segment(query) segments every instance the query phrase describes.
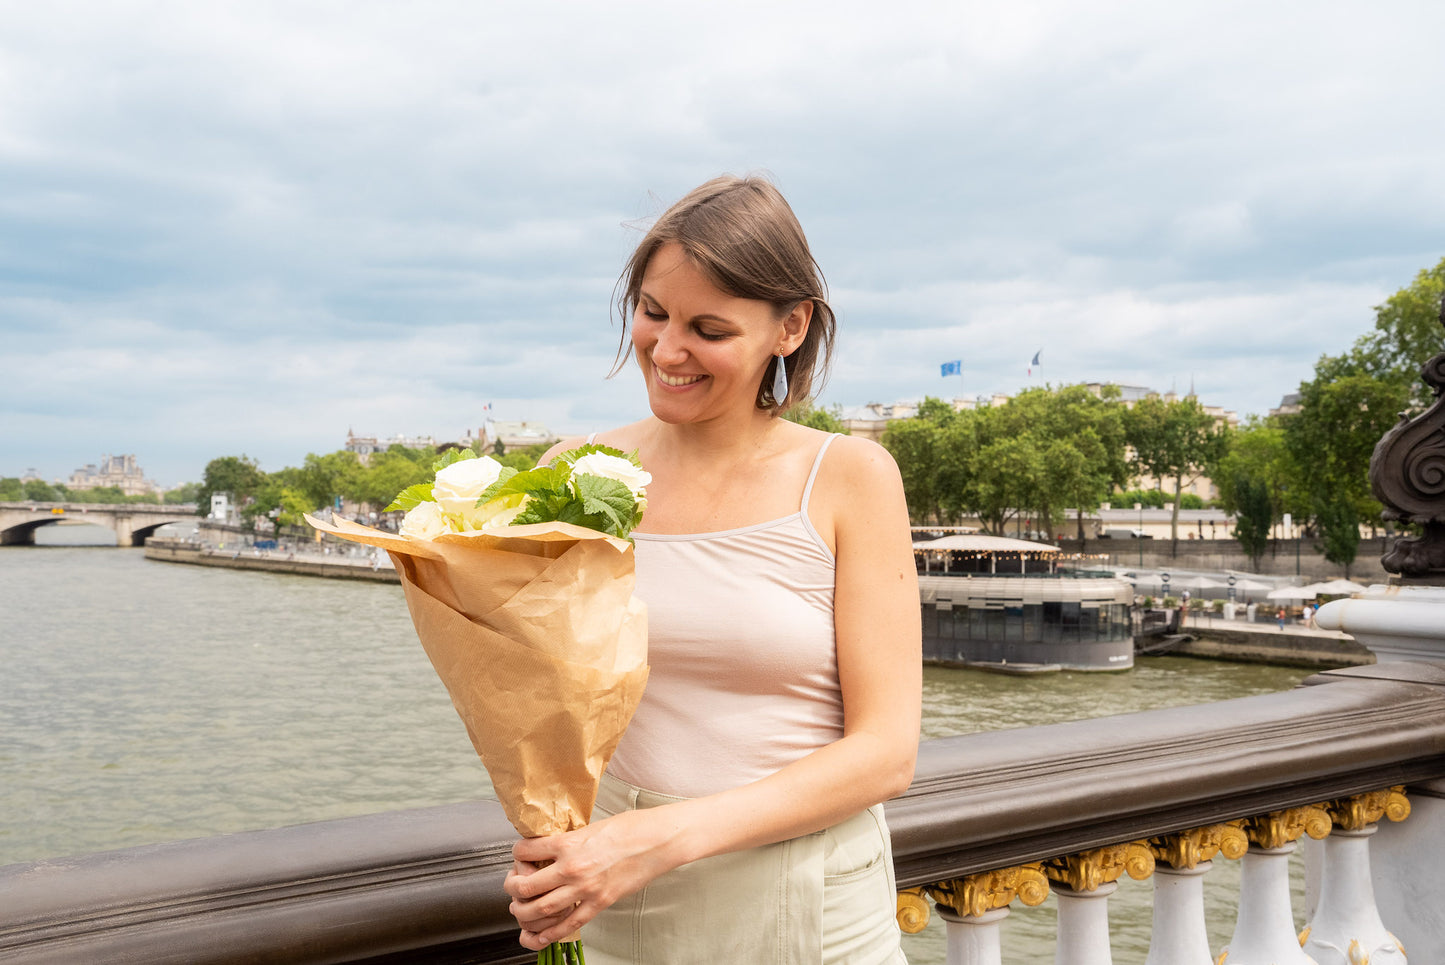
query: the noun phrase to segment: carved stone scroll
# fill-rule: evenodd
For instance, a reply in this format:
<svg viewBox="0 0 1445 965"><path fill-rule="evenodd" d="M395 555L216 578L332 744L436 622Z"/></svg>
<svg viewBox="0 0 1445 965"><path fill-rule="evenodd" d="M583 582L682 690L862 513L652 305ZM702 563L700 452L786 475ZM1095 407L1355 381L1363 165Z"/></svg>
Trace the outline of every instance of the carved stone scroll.
<svg viewBox="0 0 1445 965"><path fill-rule="evenodd" d="M1384 505L1383 518L1422 525L1424 533L1417 537L1400 537L1393 540L1381 559L1384 569L1401 575L1406 582L1445 583L1445 351L1429 360L1422 369L1422 378L1434 390L1435 402L1413 420L1406 415L1377 442L1370 463L1369 476L1373 492ZM1445 300L1442 300L1441 321L1445 326Z"/></svg>

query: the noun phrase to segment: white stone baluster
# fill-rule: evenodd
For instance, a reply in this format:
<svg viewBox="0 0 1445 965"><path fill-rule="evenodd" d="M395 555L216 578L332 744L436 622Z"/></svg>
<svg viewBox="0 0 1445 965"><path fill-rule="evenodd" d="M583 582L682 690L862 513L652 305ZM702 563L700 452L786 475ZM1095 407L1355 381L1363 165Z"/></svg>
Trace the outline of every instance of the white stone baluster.
<svg viewBox="0 0 1445 965"><path fill-rule="evenodd" d="M1326 858L1318 908L1310 923L1304 948L1320 965L1403 965L1407 960L1403 949L1382 921L1376 904L1370 872L1369 839L1378 828L1372 824L1356 830L1336 829L1325 842Z"/></svg>
<svg viewBox="0 0 1445 965"><path fill-rule="evenodd" d="M1149 839L1149 846L1155 857L1153 923L1149 951L1144 965L1214 965L1208 942L1203 891L1203 875L1212 868L1211 860L1217 853L1236 860L1248 851L1248 836L1238 822L1205 826Z"/></svg>
<svg viewBox="0 0 1445 965"><path fill-rule="evenodd" d="M1151 941L1145 965L1213 965L1214 959L1210 953L1203 907L1203 875L1212 868L1212 862L1204 861L1191 868L1174 868L1164 864L1157 864L1153 875L1154 895Z"/></svg>
<svg viewBox="0 0 1445 965"><path fill-rule="evenodd" d="M1089 891L1076 891L1063 884L1054 884L1058 907L1058 917L1055 965L1112 965L1107 905L1107 897L1117 889L1117 883L1112 881L1104 883Z"/></svg>
<svg viewBox="0 0 1445 965"><path fill-rule="evenodd" d="M1291 841L1279 847L1267 848L1252 846L1242 860L1238 916L1233 936L1225 949L1224 962L1228 965L1318 965L1300 946L1291 909L1288 860L1297 845Z"/></svg>
<svg viewBox="0 0 1445 965"><path fill-rule="evenodd" d="M1000 922L1010 913L1007 907L993 909L978 916L961 916L948 907L940 905L936 910L945 923L946 933L946 965L1002 965L1001 951Z"/></svg>
<svg viewBox="0 0 1445 965"><path fill-rule="evenodd" d="M1008 914L1008 905L1016 898L1027 905L1038 906L1048 897L1049 884L1040 864L1036 863L969 875L963 878L944 881L913 891L925 893L937 903L937 911L946 924L947 965L1001 965L1001 948L1000 923ZM899 922L904 931L912 933L922 930L927 920L926 904L919 915L918 904L907 891L899 894Z"/></svg>
<svg viewBox="0 0 1445 965"><path fill-rule="evenodd" d="M1126 872L1135 880L1144 880L1154 871L1156 857L1146 841L1131 841L1047 860L1042 864L1058 897L1058 928L1055 958L1056 965L1111 965L1107 897L1117 889L1117 879Z"/></svg>

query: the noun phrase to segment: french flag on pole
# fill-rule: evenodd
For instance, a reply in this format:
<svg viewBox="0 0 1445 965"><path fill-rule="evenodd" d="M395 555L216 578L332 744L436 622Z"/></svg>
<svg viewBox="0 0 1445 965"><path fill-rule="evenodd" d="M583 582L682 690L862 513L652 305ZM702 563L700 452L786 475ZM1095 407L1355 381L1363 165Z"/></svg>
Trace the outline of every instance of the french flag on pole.
<svg viewBox="0 0 1445 965"><path fill-rule="evenodd" d="M954 360L941 364L941 376L946 377L950 375L961 375L961 360Z"/></svg>
<svg viewBox="0 0 1445 965"><path fill-rule="evenodd" d="M1032 371L1032 367L1041 367L1041 355L1042 349L1036 352L1027 371L1029 376L1031 377Z"/></svg>

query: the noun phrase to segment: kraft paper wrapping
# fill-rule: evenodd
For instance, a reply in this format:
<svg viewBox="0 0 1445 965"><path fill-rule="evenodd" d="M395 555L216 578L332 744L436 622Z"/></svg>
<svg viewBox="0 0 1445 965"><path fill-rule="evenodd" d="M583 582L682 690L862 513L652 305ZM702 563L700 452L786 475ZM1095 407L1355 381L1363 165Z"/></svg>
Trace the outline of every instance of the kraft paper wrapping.
<svg viewBox="0 0 1445 965"><path fill-rule="evenodd" d="M409 539L338 519L329 523L305 517L316 530L388 550L398 572L417 633L491 779L497 798L520 835L531 837L580 828L589 822L600 778L642 695L646 677L646 607L632 595L636 580L631 543L560 522L509 527L503 533L448 533L430 541Z"/></svg>

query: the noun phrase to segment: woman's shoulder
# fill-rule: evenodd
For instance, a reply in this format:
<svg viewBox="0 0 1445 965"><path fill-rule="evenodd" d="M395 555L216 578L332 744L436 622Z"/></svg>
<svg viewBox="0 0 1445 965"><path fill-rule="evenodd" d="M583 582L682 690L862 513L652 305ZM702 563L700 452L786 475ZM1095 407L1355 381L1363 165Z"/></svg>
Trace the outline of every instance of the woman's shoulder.
<svg viewBox="0 0 1445 965"><path fill-rule="evenodd" d="M840 434L833 437L829 445L821 472L845 482L854 481L871 485L900 477L896 463L886 448L874 441L861 437ZM827 435L817 430L808 430L821 435Z"/></svg>
<svg viewBox="0 0 1445 965"><path fill-rule="evenodd" d="M551 447L538 462L543 465L559 454L585 444L590 441L625 451L631 451L637 448L644 428L650 420L642 420L632 424L588 434L563 439Z"/></svg>

